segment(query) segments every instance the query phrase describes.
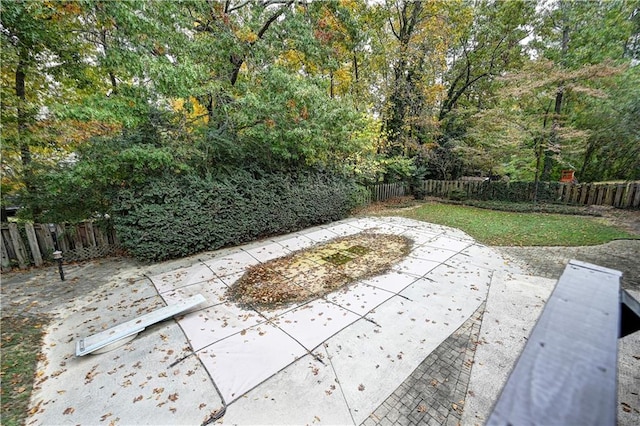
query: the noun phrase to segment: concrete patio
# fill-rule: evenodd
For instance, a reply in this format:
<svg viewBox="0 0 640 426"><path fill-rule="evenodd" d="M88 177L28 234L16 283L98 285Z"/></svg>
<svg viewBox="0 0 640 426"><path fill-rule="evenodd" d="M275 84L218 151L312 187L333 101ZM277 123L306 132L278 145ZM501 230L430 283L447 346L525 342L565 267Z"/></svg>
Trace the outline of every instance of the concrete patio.
<svg viewBox="0 0 640 426"><path fill-rule="evenodd" d="M45 338L44 357L38 370L29 424L201 424L213 421L232 424L353 424L384 423L374 415L433 352L464 329L475 314L478 326L483 314L482 329L471 352L463 352L470 372L456 375L465 398L456 417L449 416L449 423L482 424L556 281L529 275L491 248L479 244L458 230L399 217L350 219L259 242L138 269L128 269L114 277L111 282L61 310ZM226 299L225 292L244 272L245 268L342 236L368 231L408 236L415 242L410 254L387 273L359 281L323 297L274 310L243 308ZM128 344L106 353L77 357L73 354L76 340L195 294L202 294L207 301L186 313L146 329ZM447 418L444 412L442 418L430 417L441 425ZM416 422L405 417L399 424Z"/></svg>

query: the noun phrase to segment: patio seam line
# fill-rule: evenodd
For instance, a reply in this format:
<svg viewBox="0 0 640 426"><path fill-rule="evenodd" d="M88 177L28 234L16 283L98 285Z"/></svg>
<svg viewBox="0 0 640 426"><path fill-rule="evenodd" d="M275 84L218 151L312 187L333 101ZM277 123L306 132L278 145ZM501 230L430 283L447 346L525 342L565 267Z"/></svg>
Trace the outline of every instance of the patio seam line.
<svg viewBox="0 0 640 426"><path fill-rule="evenodd" d="M307 356L314 358L311 353L301 344L296 340L292 338L306 353L301 357L294 357L294 359L276 371L272 374L262 380L249 389L234 398L226 404L228 406L232 404L237 401L251 391L257 388L269 380L276 375L280 373L286 369L290 366ZM273 324L269 324L272 326L283 332L285 332ZM212 377L212 381L215 385L215 382ZM287 334L288 337L292 337L290 336ZM221 399L224 401L224 398ZM212 345L208 345L208 347ZM222 397L222 393L220 396Z"/></svg>
<svg viewBox="0 0 640 426"><path fill-rule="evenodd" d="M338 376L332 361L332 358L328 351L325 340L322 344L322 348L323 346L328 361L331 367L334 376L345 404L353 425L356 425L355 419L354 419L352 411L343 388L342 382Z"/></svg>

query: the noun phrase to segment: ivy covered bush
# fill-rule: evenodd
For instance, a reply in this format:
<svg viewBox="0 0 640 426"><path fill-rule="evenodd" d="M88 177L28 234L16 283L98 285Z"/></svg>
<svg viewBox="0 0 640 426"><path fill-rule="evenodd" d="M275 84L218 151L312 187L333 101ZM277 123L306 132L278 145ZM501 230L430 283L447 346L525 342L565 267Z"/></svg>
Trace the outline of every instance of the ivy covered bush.
<svg viewBox="0 0 640 426"><path fill-rule="evenodd" d="M534 193L537 191L536 201L540 202L553 203L558 201L558 192L560 184L556 182L539 182L536 189L535 182L517 182L487 182L483 183L478 194L473 197L482 200L489 200L515 202L525 202L532 201Z"/></svg>
<svg viewBox="0 0 640 426"><path fill-rule="evenodd" d="M132 255L143 261L156 261L179 257L249 241L265 236L296 231L309 226L341 219L355 206L359 189L353 182L338 177L319 174L294 175L274 174L256 178L249 173L239 172L229 177L203 178L193 175L164 177L150 180L144 184L121 190L116 198L113 208L115 227L119 239Z"/></svg>

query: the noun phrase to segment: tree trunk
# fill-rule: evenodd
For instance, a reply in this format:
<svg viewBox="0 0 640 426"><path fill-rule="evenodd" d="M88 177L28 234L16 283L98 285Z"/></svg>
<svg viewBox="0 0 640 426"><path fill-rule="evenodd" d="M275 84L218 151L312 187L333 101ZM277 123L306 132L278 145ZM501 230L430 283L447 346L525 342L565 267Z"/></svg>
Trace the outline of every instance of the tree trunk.
<svg viewBox="0 0 640 426"><path fill-rule="evenodd" d="M551 141L551 145L545 152L544 162L542 175L541 177L543 181L549 181L550 179L551 171L555 163L553 158L554 152L553 148L558 149L559 144L558 131L560 124L560 116L562 111L564 92L564 83L560 83L556 92L554 111L554 116L552 126ZM566 67L566 58L568 50L569 39L569 34L570 30L569 26L565 23L562 33L561 56L560 56L562 65Z"/></svg>
<svg viewBox="0 0 640 426"><path fill-rule="evenodd" d="M15 74L15 92L18 99L17 110L17 123L21 157L22 164L25 169L25 178L29 172L31 160L31 154L29 145L26 140L28 123L28 117L26 101L25 75L27 65L25 56L21 50L20 57Z"/></svg>
<svg viewBox="0 0 640 426"><path fill-rule="evenodd" d="M332 71L330 71L330 98L333 99L334 99L334 75Z"/></svg>

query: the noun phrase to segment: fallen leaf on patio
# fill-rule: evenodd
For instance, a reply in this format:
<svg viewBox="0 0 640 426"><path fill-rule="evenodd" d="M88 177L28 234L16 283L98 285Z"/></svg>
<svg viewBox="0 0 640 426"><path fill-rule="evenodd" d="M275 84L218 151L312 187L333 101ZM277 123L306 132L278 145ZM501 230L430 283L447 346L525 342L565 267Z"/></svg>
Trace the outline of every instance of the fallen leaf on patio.
<svg viewBox="0 0 640 426"><path fill-rule="evenodd" d="M178 393L174 393L174 394L169 395L168 399L173 402L175 402L178 398Z"/></svg>
<svg viewBox="0 0 640 426"><path fill-rule="evenodd" d="M204 409L202 408L206 407L207 404L203 403L200 403L198 407L200 409Z"/></svg>
<svg viewBox="0 0 640 426"><path fill-rule="evenodd" d="M365 390L365 386L362 384L361 383L358 387L359 392L360 391L364 391Z"/></svg>
<svg viewBox="0 0 640 426"><path fill-rule="evenodd" d="M154 394L159 394L163 392L164 390L164 388L154 388L153 391Z"/></svg>
<svg viewBox="0 0 640 426"><path fill-rule="evenodd" d="M134 398L133 402L135 403L142 400L144 398L142 397L144 396L140 395L138 396L135 398Z"/></svg>
<svg viewBox="0 0 640 426"><path fill-rule="evenodd" d="M107 418L113 414L110 411L109 413L102 415L100 421L105 421L106 419Z"/></svg>
<svg viewBox="0 0 640 426"><path fill-rule="evenodd" d="M75 410L74 408L70 407L69 407L64 410L63 415L67 415L72 414Z"/></svg>
<svg viewBox="0 0 640 426"><path fill-rule="evenodd" d="M418 408L417 406L417 411L421 413L426 412L427 408L428 407L424 404L419 404Z"/></svg>

